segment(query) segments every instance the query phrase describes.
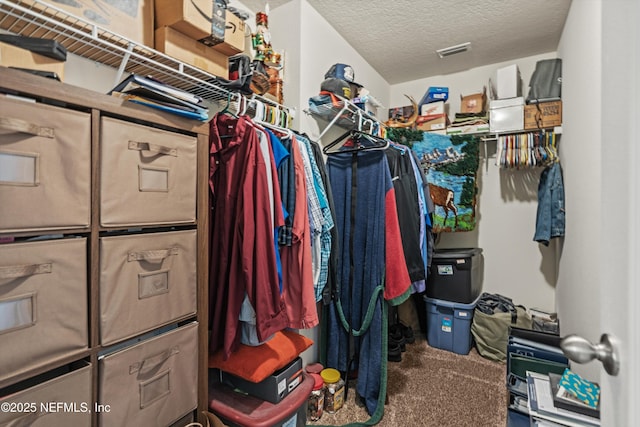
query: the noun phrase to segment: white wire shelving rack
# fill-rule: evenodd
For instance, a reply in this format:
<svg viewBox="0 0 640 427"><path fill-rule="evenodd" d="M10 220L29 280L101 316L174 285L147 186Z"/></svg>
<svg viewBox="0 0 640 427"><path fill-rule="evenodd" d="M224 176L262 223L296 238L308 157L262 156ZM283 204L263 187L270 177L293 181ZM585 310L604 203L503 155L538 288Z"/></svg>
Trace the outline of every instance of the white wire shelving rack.
<svg viewBox="0 0 640 427"><path fill-rule="evenodd" d="M334 102L327 96L327 103L316 105L304 110L305 113L328 122L318 137L320 139L335 125L347 129L361 129L364 127L370 130L374 127L385 127L375 116L359 107L349 100L338 95L334 95L338 101Z"/></svg>
<svg viewBox="0 0 640 427"><path fill-rule="evenodd" d="M124 73L132 73L152 76L170 85L199 96L210 102L226 102L232 97L227 89L218 84L214 75L196 67L178 60L149 47L130 40L107 29L76 16L41 0L0 0L0 29L12 34L55 40L66 48L68 52L117 69L117 75L114 86L121 80ZM264 97L256 97L265 103L289 112L289 108Z"/></svg>

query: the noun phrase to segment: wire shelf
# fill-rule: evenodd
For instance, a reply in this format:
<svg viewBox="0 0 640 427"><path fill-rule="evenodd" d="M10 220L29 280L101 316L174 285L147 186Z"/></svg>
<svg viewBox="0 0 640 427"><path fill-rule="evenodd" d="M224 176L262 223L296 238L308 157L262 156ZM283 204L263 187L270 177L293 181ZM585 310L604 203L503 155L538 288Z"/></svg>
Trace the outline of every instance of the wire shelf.
<svg viewBox="0 0 640 427"><path fill-rule="evenodd" d="M120 78L123 72L150 75L168 84L199 96L206 100L213 102L228 101L230 92L216 83L216 76L196 67L178 60L151 48L137 43L40 0L0 0L0 28L13 34L54 40L65 47L67 51L102 64L118 69ZM289 109L266 98L260 97L263 102L284 110Z"/></svg>
<svg viewBox="0 0 640 427"><path fill-rule="evenodd" d="M360 108L350 101L339 96L335 95L338 100L334 102L330 97L327 97L327 102L311 106L303 112L328 122L318 138L320 138L334 125L347 129L355 129L367 127L371 130L374 126L380 128L385 127L377 118L370 113Z"/></svg>

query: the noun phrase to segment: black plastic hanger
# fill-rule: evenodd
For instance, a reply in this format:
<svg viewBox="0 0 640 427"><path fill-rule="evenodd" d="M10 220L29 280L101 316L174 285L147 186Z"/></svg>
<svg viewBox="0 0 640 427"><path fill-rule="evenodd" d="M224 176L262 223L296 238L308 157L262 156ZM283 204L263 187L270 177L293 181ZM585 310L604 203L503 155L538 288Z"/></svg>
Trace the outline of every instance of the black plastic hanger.
<svg viewBox="0 0 640 427"><path fill-rule="evenodd" d="M333 141L323 148L323 152L328 155L333 154L359 151L370 150L382 150L389 147L389 141L385 139L357 130L350 130L345 133ZM352 145L348 146L343 145L347 142L351 142Z"/></svg>

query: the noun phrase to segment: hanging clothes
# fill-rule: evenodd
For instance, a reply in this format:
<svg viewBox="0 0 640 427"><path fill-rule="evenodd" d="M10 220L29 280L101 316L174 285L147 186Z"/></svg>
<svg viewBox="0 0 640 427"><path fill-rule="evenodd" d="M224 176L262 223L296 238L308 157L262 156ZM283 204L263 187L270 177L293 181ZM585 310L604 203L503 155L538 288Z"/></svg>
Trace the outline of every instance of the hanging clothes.
<svg viewBox="0 0 640 427"><path fill-rule="evenodd" d="M296 206L295 178L296 170L295 170L293 158L291 156L283 160L277 167L278 173L278 180L280 185L283 208L287 214L285 218L285 225L279 229L278 242L280 246L291 246L293 237L293 220L296 214L295 210ZM292 140L289 138L278 138L271 131L270 136L279 140L281 145L290 153L292 149Z"/></svg>
<svg viewBox="0 0 640 427"><path fill-rule="evenodd" d="M556 161L543 170L540 178L538 190L538 206L536 220L536 226L534 240L546 246L548 246L552 238L563 237L565 234L565 215L564 186L563 182L562 169L559 161Z"/></svg>
<svg viewBox="0 0 640 427"><path fill-rule="evenodd" d="M336 225L338 229L340 252L338 263L339 298L329 304L327 364L344 372L354 369L358 370L357 392L363 397L369 415L377 410L382 377L381 373L386 372L386 358L382 357L383 330L386 332L385 303L398 304L409 298L411 284L403 253L397 214L395 195L387 162L383 150L364 150L359 152L331 154L326 162L336 207ZM368 311L371 315L369 325L364 323ZM341 320L343 314L347 324L343 324Z"/></svg>
<svg viewBox="0 0 640 427"><path fill-rule="evenodd" d="M425 272L427 276L433 255L435 244L432 231L432 226L431 215L435 209L429 193L429 189L426 177L422 171L418 158L413 150L409 150L411 154L411 159L418 190L418 194L421 219L420 237L421 243L421 250L425 266ZM415 282L412 284L414 291L420 293L426 291L426 280L422 282Z"/></svg>
<svg viewBox="0 0 640 427"><path fill-rule="evenodd" d="M310 239L312 254L312 267L314 288L319 279L321 263L321 258L320 237L322 230L324 219L322 208L322 204L315 180L314 174L312 168L311 157L306 145L297 134L295 140L298 144L303 164L305 183L307 194L307 210L309 218L310 234ZM326 207L326 199L324 203Z"/></svg>
<svg viewBox="0 0 640 427"><path fill-rule="evenodd" d="M267 163L261 151L258 137L249 118L244 116L237 118L218 113L210 122L210 184L213 213L210 246L210 353L222 349L225 360L237 349L240 341L239 315L245 292L256 313L256 338L263 342L274 333L287 327L289 323L286 312L284 300L280 293L274 239L274 226L283 226L284 220L281 205L270 200L267 168L271 169L272 175L276 176L275 164L272 159ZM273 208L275 217L270 214Z"/></svg>
<svg viewBox="0 0 640 427"><path fill-rule="evenodd" d="M283 162L283 168L294 172L287 178L293 178L294 192L288 191L289 199L292 193L296 195L290 210L295 213L291 219L291 237L285 239L287 244L279 246L283 272L283 294L288 320L288 327L298 329L305 329L314 327L319 324L315 299L312 265L311 242L311 235L307 201L307 189L303 159L298 142L293 138L281 138L283 145L290 149L290 158ZM290 185L285 182L280 185Z"/></svg>
<svg viewBox="0 0 640 427"><path fill-rule="evenodd" d="M421 220L420 215L420 207L418 201L418 190L410 154L408 148L392 144L385 152L394 187L403 249L409 275L412 283L424 282L426 278L425 268L421 250L420 229Z"/></svg>
<svg viewBox="0 0 640 427"><path fill-rule="evenodd" d="M281 205L280 189L278 184L276 175L273 172L281 162L289 156L289 154L276 137L274 142L270 137L269 132L263 127L254 123L253 125L256 131L259 141L260 150L262 154L266 171L272 220L276 221L275 210L277 204ZM239 319L241 331L241 343L246 345L255 346L264 343L257 338L256 316L256 312L250 301L248 294L245 293L241 308ZM274 243L280 293L282 293L283 288L282 275L282 266L277 241L277 237L280 226L274 223Z"/></svg>
<svg viewBox="0 0 640 427"><path fill-rule="evenodd" d="M331 186L329 182L329 178L321 147L317 142L311 140L311 146L316 163L324 186L329 207L329 214L331 217L331 221L327 220L326 226L329 227L329 239L330 243L329 252L329 257L327 263L327 276L324 288L322 290L322 300L325 305L329 303L335 296L334 291L336 287L338 266L339 248L337 227L335 225L336 209ZM325 239L322 243L326 243Z"/></svg>
<svg viewBox="0 0 640 427"><path fill-rule="evenodd" d="M317 271L317 276L314 274L314 285L316 301L320 301L327 282L328 274L328 267L331 250L331 231L334 227L333 215L330 208L325 186L310 140L302 135L296 135L296 139L301 143L301 150L309 161L309 165L314 189L317 195L321 216L322 214L321 227L316 236L314 233L314 251L317 255L317 265L314 265L314 273Z"/></svg>

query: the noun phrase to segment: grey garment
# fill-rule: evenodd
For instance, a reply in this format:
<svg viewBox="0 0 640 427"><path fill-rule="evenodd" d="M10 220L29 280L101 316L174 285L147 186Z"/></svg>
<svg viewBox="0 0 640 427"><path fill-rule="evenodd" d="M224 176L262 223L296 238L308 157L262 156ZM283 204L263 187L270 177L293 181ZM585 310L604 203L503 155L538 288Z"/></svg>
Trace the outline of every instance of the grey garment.
<svg viewBox="0 0 640 427"><path fill-rule="evenodd" d="M538 190L538 205L535 234L533 240L548 246L551 238L562 237L565 235L565 210L564 187L561 166L559 162L554 162L543 171L541 175Z"/></svg>
<svg viewBox="0 0 640 427"><path fill-rule="evenodd" d="M258 346L270 340L273 336L268 337L265 341L260 341L257 335L256 320L256 313L246 293L241 308L239 319L239 323L241 331L241 343L250 346Z"/></svg>

